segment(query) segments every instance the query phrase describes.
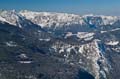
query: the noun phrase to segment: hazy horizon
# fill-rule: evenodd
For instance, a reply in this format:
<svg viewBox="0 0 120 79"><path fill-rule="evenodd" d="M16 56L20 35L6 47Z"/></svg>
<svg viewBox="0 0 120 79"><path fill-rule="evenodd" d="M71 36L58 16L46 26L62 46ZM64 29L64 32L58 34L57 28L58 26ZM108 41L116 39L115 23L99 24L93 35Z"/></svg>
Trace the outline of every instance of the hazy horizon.
<svg viewBox="0 0 120 79"><path fill-rule="evenodd" d="M1 0L0 3L0 9L9 10L10 10L14 9L18 11L21 10L39 11L46 12L53 12L68 13L83 15L88 14L103 15L111 15L120 16L120 12L119 10L120 4L119 6L120 1L116 0L112 1L114 0L99 0L101 1L95 0L75 0L77 1L71 0L41 0L37 1L33 0L26 1L28 0L24 1L26 0L17 0L19 1L13 0Z"/></svg>

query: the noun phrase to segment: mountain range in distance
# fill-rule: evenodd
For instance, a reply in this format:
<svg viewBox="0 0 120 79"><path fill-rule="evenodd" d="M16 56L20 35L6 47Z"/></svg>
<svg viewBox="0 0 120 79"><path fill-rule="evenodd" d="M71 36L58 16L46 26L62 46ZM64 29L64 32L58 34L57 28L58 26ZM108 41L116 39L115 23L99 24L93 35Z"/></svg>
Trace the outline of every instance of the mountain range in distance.
<svg viewBox="0 0 120 79"><path fill-rule="evenodd" d="M120 73L119 75L120 69L119 70L120 62L119 64L120 54L120 18L119 16L115 16L93 15L83 15L83 16L72 14L63 13L47 12L37 12L29 11L25 10L17 12L14 10L1 10L0 13L0 78L5 79L120 79Z"/></svg>

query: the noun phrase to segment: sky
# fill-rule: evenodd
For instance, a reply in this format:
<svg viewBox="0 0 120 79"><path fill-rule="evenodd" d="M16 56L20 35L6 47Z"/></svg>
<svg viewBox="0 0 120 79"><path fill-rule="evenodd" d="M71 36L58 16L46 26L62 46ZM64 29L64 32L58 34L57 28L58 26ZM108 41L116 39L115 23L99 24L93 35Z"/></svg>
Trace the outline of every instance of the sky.
<svg viewBox="0 0 120 79"><path fill-rule="evenodd" d="M120 16L120 0L0 0L0 9L10 10L14 9L19 11L20 10L28 10L37 11L52 12L60 12L71 13L83 15L86 14L92 14L107 15L116 15Z"/></svg>

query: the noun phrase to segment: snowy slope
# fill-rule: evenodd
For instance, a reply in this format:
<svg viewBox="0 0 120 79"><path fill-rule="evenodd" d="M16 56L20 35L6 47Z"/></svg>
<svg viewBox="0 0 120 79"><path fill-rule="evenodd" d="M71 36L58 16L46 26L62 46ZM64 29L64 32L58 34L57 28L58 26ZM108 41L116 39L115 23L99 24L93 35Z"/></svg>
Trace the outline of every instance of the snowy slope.
<svg viewBox="0 0 120 79"><path fill-rule="evenodd" d="M21 27L21 22L25 20L25 18L19 14L14 10L8 10L10 11L4 10L0 12L0 21L6 22L12 25L19 26L21 29L22 25Z"/></svg>
<svg viewBox="0 0 120 79"><path fill-rule="evenodd" d="M84 22L82 18L83 17L81 17L78 15L63 13L59 13L45 12L39 12L25 11L21 11L20 14L33 22L43 27L51 27L52 25L56 25L54 26L58 27L62 26L67 25L67 26L73 24L83 24Z"/></svg>

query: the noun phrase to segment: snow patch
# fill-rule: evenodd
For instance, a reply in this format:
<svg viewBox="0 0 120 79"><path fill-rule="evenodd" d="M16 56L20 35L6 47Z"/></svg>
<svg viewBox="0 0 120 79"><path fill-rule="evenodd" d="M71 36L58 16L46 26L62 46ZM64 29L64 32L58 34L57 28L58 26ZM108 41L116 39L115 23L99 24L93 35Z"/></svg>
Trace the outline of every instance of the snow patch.
<svg viewBox="0 0 120 79"><path fill-rule="evenodd" d="M108 45L114 46L119 44L119 41L110 41L105 44Z"/></svg>
<svg viewBox="0 0 120 79"><path fill-rule="evenodd" d="M46 42L50 41L50 38L46 38L48 39L38 39L41 41L46 41Z"/></svg>
<svg viewBox="0 0 120 79"><path fill-rule="evenodd" d="M120 28L116 28L111 30L105 31L101 31L101 33L111 32L120 30Z"/></svg>
<svg viewBox="0 0 120 79"><path fill-rule="evenodd" d="M23 53L18 56L23 59L24 58L28 58L26 54Z"/></svg>
<svg viewBox="0 0 120 79"><path fill-rule="evenodd" d="M10 47L16 47L17 46L15 42L11 41L7 42L5 44Z"/></svg>
<svg viewBox="0 0 120 79"><path fill-rule="evenodd" d="M31 61L19 61L19 63L24 64L29 64L33 62Z"/></svg>
<svg viewBox="0 0 120 79"><path fill-rule="evenodd" d="M71 36L73 36L72 32L67 32L66 36L64 37L67 38Z"/></svg>
<svg viewBox="0 0 120 79"><path fill-rule="evenodd" d="M79 48L78 52L79 50L79 54L80 52L82 54L84 49L83 48L84 46L83 45Z"/></svg>
<svg viewBox="0 0 120 79"><path fill-rule="evenodd" d="M4 18L0 16L0 21L8 22L4 19Z"/></svg>
<svg viewBox="0 0 120 79"><path fill-rule="evenodd" d="M94 33L84 32L78 32L77 35L78 38L83 39L86 41L93 39L95 34Z"/></svg>

